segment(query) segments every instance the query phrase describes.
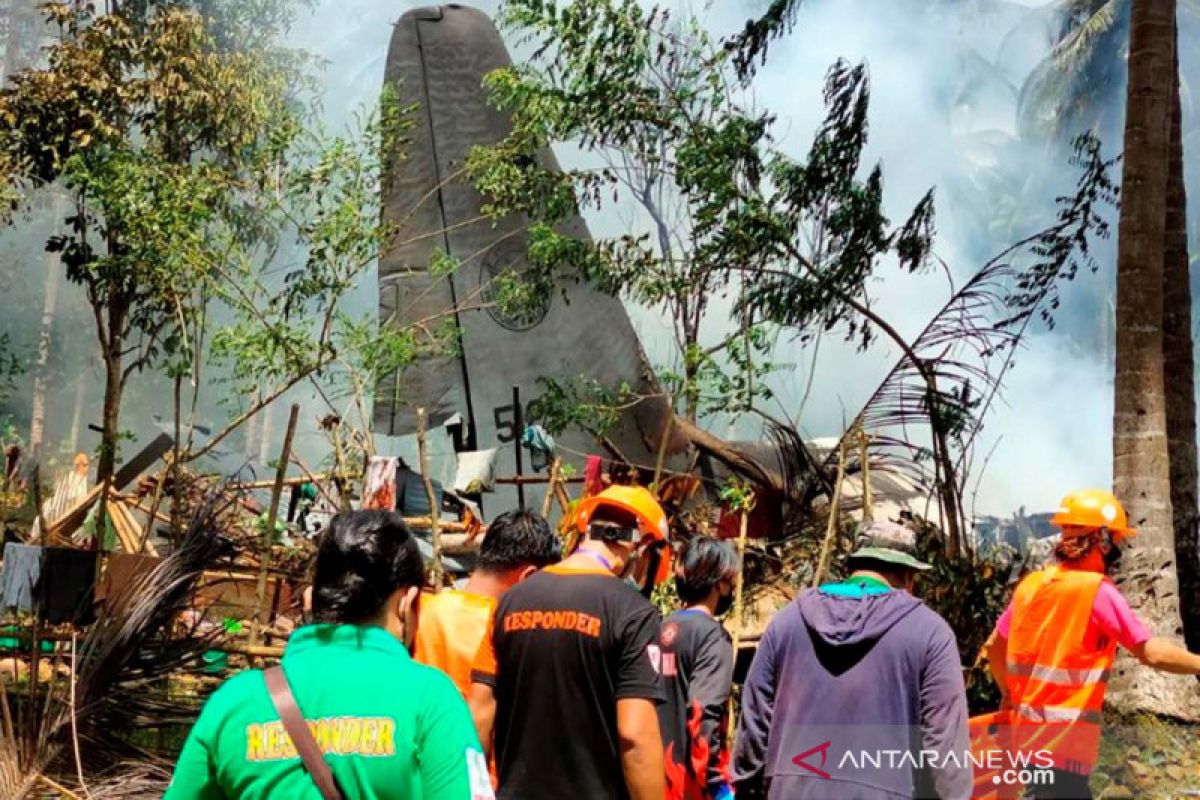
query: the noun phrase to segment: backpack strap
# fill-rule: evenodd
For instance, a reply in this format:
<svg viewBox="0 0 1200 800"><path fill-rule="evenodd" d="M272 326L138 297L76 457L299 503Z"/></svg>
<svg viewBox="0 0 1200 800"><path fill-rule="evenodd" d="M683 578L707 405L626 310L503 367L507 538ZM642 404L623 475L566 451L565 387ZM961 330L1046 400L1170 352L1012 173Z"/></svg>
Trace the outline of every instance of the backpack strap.
<svg viewBox="0 0 1200 800"><path fill-rule="evenodd" d="M273 704L306 770L310 775L324 800L344 800L344 796L331 770L301 713L286 676L279 665L264 671L265 682Z"/></svg>

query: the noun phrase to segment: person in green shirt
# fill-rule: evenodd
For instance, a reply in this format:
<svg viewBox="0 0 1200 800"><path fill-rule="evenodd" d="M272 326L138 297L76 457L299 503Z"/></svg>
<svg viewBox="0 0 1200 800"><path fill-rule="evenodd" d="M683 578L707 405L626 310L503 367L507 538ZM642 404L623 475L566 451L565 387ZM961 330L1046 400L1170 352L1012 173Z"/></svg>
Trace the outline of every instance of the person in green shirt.
<svg viewBox="0 0 1200 800"><path fill-rule="evenodd" d="M491 800L493 795L486 762L466 704L450 679L442 672L416 663L408 655L415 635L424 566L414 538L398 515L389 511L355 511L334 516L320 544L316 560L312 609L317 622L292 634L281 663L299 707L346 800ZM268 693L262 671L250 670L228 680L208 701L183 748L165 800L196 800L282 798L319 800L321 794L300 760Z"/></svg>

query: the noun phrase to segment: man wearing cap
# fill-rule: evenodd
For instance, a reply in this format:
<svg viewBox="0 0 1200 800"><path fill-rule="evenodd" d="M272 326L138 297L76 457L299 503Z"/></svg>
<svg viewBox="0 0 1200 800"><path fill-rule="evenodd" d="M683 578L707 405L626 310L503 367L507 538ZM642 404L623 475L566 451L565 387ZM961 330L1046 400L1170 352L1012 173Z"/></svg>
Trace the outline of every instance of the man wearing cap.
<svg viewBox="0 0 1200 800"><path fill-rule="evenodd" d="M944 800L965 800L972 791L972 766L968 756L967 711L961 663L955 637L946 621L911 594L917 573L930 567L916 558L915 533L891 521L866 524L848 561L849 579L806 590L773 618L761 640L744 685L733 772L738 797L763 793L771 800L893 800L918 796L918 787L931 778L936 795Z"/></svg>
<svg viewBox="0 0 1200 800"><path fill-rule="evenodd" d="M1137 533L1129 526L1126 511L1110 491L1090 488L1067 495L1051 522L1062 531L1055 553L1056 564L1024 577L988 642L987 654L991 671L1003 693L1018 751L1046 753L1054 765L1053 779L1028 789L1037 798L1091 798L1089 779L1097 757L1101 733L1100 724L1103 701L1118 644L1149 667L1174 674L1200 674L1200 657L1167 639L1152 636L1150 629L1139 619L1108 575L1119 561L1123 542Z"/></svg>

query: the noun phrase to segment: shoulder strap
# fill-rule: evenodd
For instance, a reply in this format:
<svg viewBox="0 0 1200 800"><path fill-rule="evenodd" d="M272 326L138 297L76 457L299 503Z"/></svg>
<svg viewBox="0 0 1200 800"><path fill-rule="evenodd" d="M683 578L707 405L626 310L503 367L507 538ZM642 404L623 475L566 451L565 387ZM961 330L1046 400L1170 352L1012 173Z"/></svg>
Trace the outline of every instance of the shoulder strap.
<svg viewBox="0 0 1200 800"><path fill-rule="evenodd" d="M284 727L295 746L305 768L318 788L323 800L345 800L332 772L300 711L288 681L281 667L275 666L264 671L264 676L271 699Z"/></svg>

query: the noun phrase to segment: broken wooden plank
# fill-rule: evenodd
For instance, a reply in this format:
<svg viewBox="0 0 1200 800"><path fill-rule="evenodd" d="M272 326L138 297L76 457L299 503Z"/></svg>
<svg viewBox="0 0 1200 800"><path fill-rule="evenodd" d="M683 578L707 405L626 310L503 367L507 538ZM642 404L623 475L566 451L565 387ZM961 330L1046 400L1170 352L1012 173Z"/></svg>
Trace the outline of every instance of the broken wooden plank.
<svg viewBox="0 0 1200 800"><path fill-rule="evenodd" d="M163 456L170 452L174 443L172 438L164 432L136 454L118 470L112 481L113 488L120 490L130 483Z"/></svg>

